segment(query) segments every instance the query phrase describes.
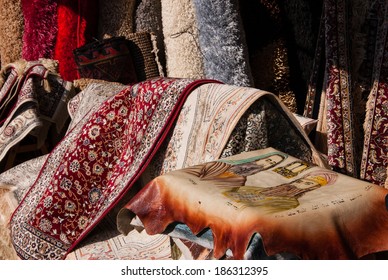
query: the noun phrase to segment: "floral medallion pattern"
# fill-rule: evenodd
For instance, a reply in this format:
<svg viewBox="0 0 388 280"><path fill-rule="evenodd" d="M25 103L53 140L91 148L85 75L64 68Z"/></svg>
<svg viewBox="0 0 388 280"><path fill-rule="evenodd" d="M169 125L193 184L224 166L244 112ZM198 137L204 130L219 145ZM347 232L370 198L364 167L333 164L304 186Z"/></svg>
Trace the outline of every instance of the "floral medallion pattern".
<svg viewBox="0 0 388 280"><path fill-rule="evenodd" d="M388 163L388 156L387 152L388 142L388 50L388 42L387 38L388 26L388 5L386 1L381 3L378 10L384 20L379 27L377 37L378 52L375 55L373 79L374 83L370 93L367 105L367 110L364 128L365 132L364 147L362 156L360 178L382 186L388 187L387 175Z"/></svg>
<svg viewBox="0 0 388 280"><path fill-rule="evenodd" d="M157 146L166 135L178 108L182 105L185 95L195 86L206 81L199 80L158 78L140 83L125 89L103 103L99 110L78 123L49 155L37 180L27 193L11 219L11 230L15 248L21 258L26 259L62 259L95 226L131 186L156 151Z"/></svg>

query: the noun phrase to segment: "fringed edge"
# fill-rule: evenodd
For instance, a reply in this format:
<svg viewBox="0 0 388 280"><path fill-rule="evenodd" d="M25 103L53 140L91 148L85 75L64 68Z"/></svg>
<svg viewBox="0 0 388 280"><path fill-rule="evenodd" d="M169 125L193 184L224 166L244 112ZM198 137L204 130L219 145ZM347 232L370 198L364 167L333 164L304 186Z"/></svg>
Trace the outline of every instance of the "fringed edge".
<svg viewBox="0 0 388 280"><path fill-rule="evenodd" d="M16 70L18 74L18 76L22 74L24 71L26 67L27 63L27 61L23 59L21 59L11 63L10 63L6 65L3 67L2 68L0 72L0 88L3 86L7 78L7 74L9 70L10 69L12 68Z"/></svg>
<svg viewBox="0 0 388 280"><path fill-rule="evenodd" d="M165 76L162 64L160 62L158 54L159 50L157 44L157 37L155 33L154 32L150 32L150 37L152 45L152 53L154 53L155 59L156 65L157 63L158 71L160 76L163 77Z"/></svg>

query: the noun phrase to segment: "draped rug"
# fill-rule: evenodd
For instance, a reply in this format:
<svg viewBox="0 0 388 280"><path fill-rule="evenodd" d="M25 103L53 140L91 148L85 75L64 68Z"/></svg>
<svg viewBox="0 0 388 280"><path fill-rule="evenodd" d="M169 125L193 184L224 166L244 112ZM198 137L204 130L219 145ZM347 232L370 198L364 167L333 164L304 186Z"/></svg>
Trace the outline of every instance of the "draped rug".
<svg viewBox="0 0 388 280"><path fill-rule="evenodd" d="M116 259L171 259L170 241L168 236L148 236L145 231L141 232L135 231L126 236L121 235L117 230L115 220L116 211L112 210L107 215L86 238L81 241L71 253L65 259L111 260ZM2 255L6 259L15 258L15 252L10 242L6 244L10 236L9 231L6 225L10 218L11 214L16 208L36 179L48 156L43 156L20 164L9 170L0 174L0 190L4 188L4 195L0 197L4 201L3 205L4 211L1 212L0 220L5 222L0 224L0 233L3 237L4 243L0 246L0 259ZM69 114L72 120L69 125L69 131L80 122L88 112L95 112L105 100L123 90L126 86L121 84L96 80L90 80L83 90L71 99L68 104L68 108ZM5 202L10 200L15 202L11 204ZM122 206L119 205L115 207L119 210ZM136 189L132 187L131 190Z"/></svg>
<svg viewBox="0 0 388 280"><path fill-rule="evenodd" d="M14 258L16 254L11 243L6 244L10 236L7 225L13 212L37 178L46 160L48 155L37 157L22 163L0 174L0 189L3 193L0 197L3 203L0 219L2 221L0 229L1 236L4 241L0 249L0 257L3 256L7 259ZM71 130L78 122L82 120L89 111L96 111L101 104L107 99L127 87L127 86L117 83L101 81L102 80L86 80L87 84L80 93L73 97L67 105L71 121L67 129ZM100 258L106 258L108 254L113 254L106 251L103 255L101 249L92 251L89 247L84 245L80 251L76 251L71 257L83 258L96 259L98 254L95 254L95 251L99 252ZM106 234L104 231L104 237L115 232L111 228ZM110 223L108 222L100 228L106 229ZM93 248L100 247L94 244ZM108 245L103 248L109 247L114 248ZM112 242L114 245L118 242ZM86 252L90 252L88 255Z"/></svg>
<svg viewBox="0 0 388 280"><path fill-rule="evenodd" d="M173 129L141 176L140 181L144 182L164 172L185 166L189 163L197 163L202 162L206 159L212 159L258 148L267 147L269 143L277 145L291 153L310 161L314 159L307 137L294 119L274 95L257 89L243 88L227 85L209 83L200 86L191 92L181 110ZM132 231L127 235L123 235L118 232L114 222L116 214L137 190L139 184L134 184L130 189L128 198L123 198L83 240L67 255L65 259L164 259L172 257L168 251L171 247L168 235L156 235L150 236L144 231ZM69 131L78 126L94 112L98 112L100 104L105 100L120 92L124 86L119 84L94 81L68 103L68 108L72 121L69 126ZM0 175L0 187L11 188L16 201L20 202L33 184L47 158L41 157L20 165ZM267 134L267 129L277 133ZM26 177L25 173L32 175ZM236 105L240 110L235 110ZM289 144L284 146L284 141ZM176 238L174 243L179 242Z"/></svg>
<svg viewBox="0 0 388 280"><path fill-rule="evenodd" d="M349 70L350 68L350 59L348 55L348 40L346 16L346 1L326 1L324 7L326 21L325 36L327 39L326 52L327 62L327 78L326 97L328 110L326 115L328 126L328 160L330 165L346 174L357 176L357 172L358 168L355 161L354 130L353 99L351 89L351 83Z"/></svg>
<svg viewBox="0 0 388 280"><path fill-rule="evenodd" d="M214 258L222 258L230 248L234 259L243 259L250 242L255 233L259 233L262 238L265 252L269 255L286 252L296 255L303 259L356 259L377 252L386 251L388 247L388 217L387 204L388 190L373 184L322 168L271 148L248 152L169 172L152 180L131 199L119 213L118 227L124 229L134 215L138 216L149 234L163 233L172 223L181 223L187 225L194 234L200 236L207 228L212 230L214 241Z"/></svg>
<svg viewBox="0 0 388 280"><path fill-rule="evenodd" d="M327 153L330 166L337 171L384 186L387 176L387 154L385 141L386 135L386 125L385 102L387 90L384 86L384 78L386 74L386 44L387 28L386 17L387 5L386 1L361 1L355 0L339 1L325 0L323 8L320 31L318 38L315 63L311 78L310 88L306 99L304 116L318 118L318 123L315 144L323 152Z"/></svg>
<svg viewBox="0 0 388 280"><path fill-rule="evenodd" d="M146 182L159 175L174 170L192 165L233 155L242 152L273 146L294 156L324 166L324 162L320 158L316 151L296 119L289 112L274 94L253 88L210 83L201 86L194 90L187 99L178 118L173 131L166 145L157 154L142 176L143 181Z"/></svg>
<svg viewBox="0 0 388 280"><path fill-rule="evenodd" d="M388 153L387 149L388 129L388 112L387 108L388 88L388 42L387 38L388 28L388 5L386 1L376 2L376 11L379 15L377 18L379 19L377 28L376 39L376 51L373 66L372 80L373 82L371 90L368 97L366 116L364 126L365 134L361 166L360 178L373 182L382 186L388 187L388 181L387 177L388 167Z"/></svg>
<svg viewBox="0 0 388 280"><path fill-rule="evenodd" d="M58 77L56 63L49 59L40 59L42 60L28 62L24 60L9 64L3 69L6 79L0 91L1 124L0 131L0 161L4 158L8 151L14 146L19 143L28 135L34 135L36 139L36 146L38 150L46 140L51 123L60 133L64 126L68 116L65 104L71 96L72 92L72 84Z"/></svg>
<svg viewBox="0 0 388 280"><path fill-rule="evenodd" d="M303 131L293 130L292 120L288 120L283 111L281 105L274 96L269 93L255 89L241 88L234 86L210 83L199 86L191 92L181 110L173 129L141 176L138 185L131 188L132 192L115 206L104 219L65 259L157 259L176 258L175 244L186 242L175 238L171 247L169 235L149 235L143 230L133 230L125 235L118 233L115 222L117 213L123 206L138 190L144 183L157 176L171 170L193 163L202 162L206 159L213 159L218 157L267 146L268 142L272 143L279 142L281 149L286 149L291 153L310 161L312 156L309 146L304 142ZM86 90L69 102L70 114L76 124L82 118L83 114L93 102L97 104L95 100L103 98L102 89L107 87L91 84ZM290 144L285 147L276 139L280 138ZM266 135L267 129L280 133ZM271 119L277 119L276 128L267 123L275 123ZM111 87L111 93L116 91Z"/></svg>
<svg viewBox="0 0 388 280"><path fill-rule="evenodd" d="M106 101L98 111L87 116L70 131L49 155L36 181L27 193L11 218L11 234L15 250L22 259L60 259L65 257L96 225L131 187L152 158L168 131L185 99L191 90L207 80L170 79L161 78L143 82L127 88Z"/></svg>

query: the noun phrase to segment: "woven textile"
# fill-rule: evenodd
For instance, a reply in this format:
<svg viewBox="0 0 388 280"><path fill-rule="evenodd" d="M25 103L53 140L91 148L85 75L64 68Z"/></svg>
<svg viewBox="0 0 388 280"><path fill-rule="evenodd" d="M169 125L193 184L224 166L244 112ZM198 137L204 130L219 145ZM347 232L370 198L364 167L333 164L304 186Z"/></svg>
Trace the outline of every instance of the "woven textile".
<svg viewBox="0 0 388 280"><path fill-rule="evenodd" d="M281 103L277 97L268 92L252 88L210 83L199 87L191 93L184 105L166 147L161 149L142 177L143 181L147 182L159 175L177 169L236 154L245 151L249 151L262 148L266 148L270 145L308 161L314 161L318 164L324 166L306 135L295 119ZM285 141L289 144L284 145Z"/></svg>
<svg viewBox="0 0 388 280"><path fill-rule="evenodd" d="M0 242L0 259L19 259L12 244L10 236L9 222L12 214L28 190L36 179L47 155L29 160L18 165L0 174L0 211L0 235L2 242Z"/></svg>
<svg viewBox="0 0 388 280"><path fill-rule="evenodd" d="M16 93L17 95L17 90L19 78L23 73L25 69L25 64L26 64L24 60L19 60L17 61L6 65L1 69L0 86L1 84L0 95L0 123L2 124L5 120L12 108L16 99L15 98Z"/></svg>
<svg viewBox="0 0 388 280"><path fill-rule="evenodd" d="M105 102L97 112L86 117L72 129L50 154L42 169L38 178L14 213L11 222L12 239L19 256L25 259L60 259L65 257L91 230L131 187L149 162L171 126L176 115L188 93L196 86L207 81L198 81L160 78L137 84L122 91Z"/></svg>
<svg viewBox="0 0 388 280"><path fill-rule="evenodd" d="M136 75L137 81L144 81L153 78L163 76L164 74L163 68L159 61L158 52L155 35L152 33L143 31L129 34L125 37L126 41L130 54L134 69Z"/></svg>
<svg viewBox="0 0 388 280"><path fill-rule="evenodd" d="M380 19L381 19L376 36L377 40L377 50L373 66L374 71L372 75L373 85L368 98L367 111L364 126L365 131L364 146L362 157L360 177L365 180L373 182L382 186L388 186L387 176L388 164L387 140L388 138L388 113L387 109L388 95L388 40L387 36L388 30L388 5L386 1L380 1L376 6Z"/></svg>
<svg viewBox="0 0 388 280"><path fill-rule="evenodd" d="M153 78L163 76L163 71L161 66L159 63L157 54L158 52L154 35L149 32L142 31L130 34L126 36L129 42L129 46L132 56L133 61L137 75L138 81L142 81Z"/></svg>
<svg viewBox="0 0 388 280"><path fill-rule="evenodd" d="M113 37L89 43L74 50L73 50L75 61L78 67L78 73L81 78L86 78L104 80L114 82L119 82L123 84L128 84L137 82L136 73L127 41L123 35L119 37Z"/></svg>
<svg viewBox="0 0 388 280"><path fill-rule="evenodd" d="M329 58L327 61L327 69L328 73L326 95L327 100L328 144L328 160L330 165L343 172L356 177L357 171L357 167L355 161L353 119L352 105L351 84L349 72L349 62L346 27L346 1L325 1L325 13L327 22L325 32L328 44L326 46L326 54ZM332 26L336 26L335 30Z"/></svg>
<svg viewBox="0 0 388 280"><path fill-rule="evenodd" d="M386 175L387 162L386 158L387 152L384 142L386 137L384 126L385 121L384 109L379 105L385 103L386 90L384 86L384 62L386 50L386 14L387 6L386 1L375 1L369 2L353 0L354 1L324 1L323 11L317 45L316 57L311 77L310 86L305 105L304 116L311 117L318 119L315 143L319 150L327 154L330 165L337 171L384 186Z"/></svg>
<svg viewBox="0 0 388 280"><path fill-rule="evenodd" d="M8 225L11 215L37 178L43 165L46 160L48 155L29 160L18 165L0 174L0 190L3 190L3 194L0 199L3 199L3 210L0 215L0 220L4 222L0 224L0 233L4 234L3 243L0 247L0 256L11 258L15 258L16 253L10 241L6 243L10 236ZM108 98L127 87L117 83L110 83L105 81L93 80L88 80L86 88L72 98L68 103L68 109L71 119L68 129L70 130L92 110L96 111L101 104ZM98 235L95 234L85 240L87 242L79 246L78 250L75 250L69 258L84 259L96 259L98 254L100 258L107 258L115 252L115 248L118 248L118 252L126 252L118 244L126 244L126 238L118 241L114 240L109 241L106 245L101 240L100 243L94 244L98 239ZM104 226L97 228L102 230L103 241L110 234L117 234L110 222L106 222ZM101 247L107 248L111 248L111 251L102 253ZM95 241L92 245L87 245L90 244L89 238ZM8 201L14 201L14 203L8 203ZM131 254L135 251L131 249ZM126 256L130 256L130 252ZM147 241L150 241L148 237Z"/></svg>
<svg viewBox="0 0 388 280"><path fill-rule="evenodd" d="M8 77L1 90L2 124L0 128L0 161L4 158L10 148L18 143L29 134L33 134L37 139L37 148L41 147L46 139L49 128L51 124L55 125L58 132L62 130L67 119L67 115L66 104L72 93L72 84L58 77L57 73L48 68L53 66L52 60L40 60L42 61L29 62L22 60L14 64L8 65L5 72L9 73Z"/></svg>
<svg viewBox="0 0 388 280"><path fill-rule="evenodd" d="M136 6L135 17L135 32L143 32L145 31L154 33L156 37L156 41L158 50L159 50L158 55L160 62L163 67L163 73L166 73L165 70L166 61L164 40L163 31L162 17L161 12L161 0L143 0Z"/></svg>

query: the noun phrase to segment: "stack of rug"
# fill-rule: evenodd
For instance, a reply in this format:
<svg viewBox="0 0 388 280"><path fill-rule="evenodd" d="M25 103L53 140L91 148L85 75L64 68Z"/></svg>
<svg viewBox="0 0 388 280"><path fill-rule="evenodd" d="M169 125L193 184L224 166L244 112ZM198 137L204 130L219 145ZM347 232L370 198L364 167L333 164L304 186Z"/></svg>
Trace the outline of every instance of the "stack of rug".
<svg viewBox="0 0 388 280"><path fill-rule="evenodd" d="M386 146L384 142L386 138L386 116L384 106L388 92L385 86L387 51L386 53L387 22L388 5L386 1L376 1L368 2L355 0L337 1L325 0L314 67L311 80L311 86L306 100L304 116L318 119L317 133L315 142L317 147L328 155L329 163L336 171L383 186L386 184L388 164Z"/></svg>
<svg viewBox="0 0 388 280"><path fill-rule="evenodd" d="M21 143L23 139L30 135L36 138L35 145L35 149L39 150L46 142L51 124L59 134L65 126L68 116L66 104L68 100L72 97L73 91L72 83L64 80L58 76L56 61L42 59L38 61L29 62L22 60L10 64L3 68L1 73L3 78L0 93L1 122L0 133L0 161L3 160L11 148ZM7 168L12 167L7 164ZM17 153L18 149L14 152Z"/></svg>
<svg viewBox="0 0 388 280"><path fill-rule="evenodd" d="M72 118L68 134L47 157L41 157L32 163L19 166L0 175L2 186L7 186L20 203L11 220L12 238L19 256L23 258L77 258L96 258L98 254L105 258L132 258L141 257L135 247L149 252L143 258L155 256L172 259L170 241L165 235L149 236L143 232L122 236L117 230L113 221L117 212L149 179L166 171L192 163L197 163L242 151L265 147L270 144L283 146L281 140L288 139L287 151L307 160L323 164L317 155L302 128L273 94L253 89L219 84L214 81L158 78L124 88L118 84L92 84L69 102L69 111ZM19 185L17 175L36 165L36 171L30 173L38 176L24 186ZM188 126L188 118L194 114L197 121ZM266 126L275 117L279 127ZM201 147L203 153L192 152L195 146ZM62 207L63 211L53 212L53 206ZM22 239L31 241L31 246L20 243ZM145 106L132 107L131 101ZM166 248L170 248L170 254L165 253ZM156 249L162 255L154 255ZM45 240L56 240L47 244ZM32 248L45 248L45 250L36 250ZM69 231L63 231L65 224ZM127 251L130 245L134 251ZM43 235L44 239L36 238ZM51 192L53 186L56 190Z"/></svg>

